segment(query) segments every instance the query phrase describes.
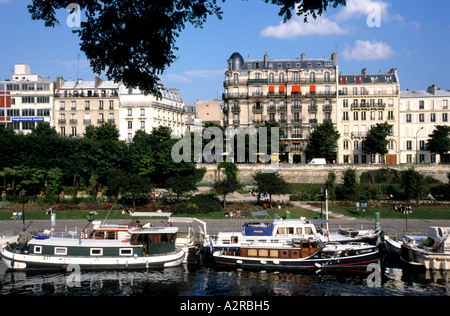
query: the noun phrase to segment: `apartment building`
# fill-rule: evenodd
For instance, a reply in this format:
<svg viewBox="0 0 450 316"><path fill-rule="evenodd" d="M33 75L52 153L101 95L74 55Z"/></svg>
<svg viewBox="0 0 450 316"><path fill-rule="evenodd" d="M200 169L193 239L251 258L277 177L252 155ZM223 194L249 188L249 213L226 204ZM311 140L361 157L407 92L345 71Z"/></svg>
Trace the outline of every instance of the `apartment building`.
<svg viewBox="0 0 450 316"><path fill-rule="evenodd" d="M337 129L340 133L341 137L338 143L338 153L337 162L346 164L373 163L377 163L396 164L400 162L399 151L399 117L398 112L400 101L400 85L397 70L392 68L389 72L374 74L368 74L364 68L360 74L339 75L338 94ZM388 137L388 154L384 157L377 155L366 155L363 150L364 141L371 128L377 124L387 122L392 126L391 133Z"/></svg>
<svg viewBox="0 0 450 316"><path fill-rule="evenodd" d="M223 126L223 101L215 99L217 100L203 101L196 100L195 104L196 114L197 118L201 120L201 122L213 122L219 125Z"/></svg>
<svg viewBox="0 0 450 316"><path fill-rule="evenodd" d="M285 155L280 156L280 161L293 163L306 162L312 158L306 150L308 137L317 124L321 124L325 120L331 120L337 124L336 110L338 71L337 54L333 53L331 58L307 58L305 54L293 59L269 59L267 52L262 59L253 60L249 58L246 62L239 53L234 52L228 60L228 68L225 75L223 100L224 126L241 127L260 126L266 121L278 121L285 132L282 140L287 146Z"/></svg>
<svg viewBox="0 0 450 316"><path fill-rule="evenodd" d="M426 144L436 125L450 125L449 116L450 90L442 90L437 88L436 85L431 85L427 90L413 91L402 91L400 105L400 161L403 163L437 163L441 162L439 156L426 150ZM446 154L443 162L450 163L450 154Z"/></svg>
<svg viewBox="0 0 450 316"><path fill-rule="evenodd" d="M11 128L18 132L28 133L36 126L38 122L46 122L51 123L53 118L54 90L54 83L47 78L41 75L31 73L30 65L26 64L15 64L12 80L0 81L0 122L6 123L7 127Z"/></svg>
<svg viewBox="0 0 450 316"><path fill-rule="evenodd" d="M106 122L118 124L119 114L119 100L118 93L120 85L110 81L104 81L97 76L94 81L86 81L79 79L76 81L66 81L61 78L57 78L55 96L54 119L54 125L56 129L61 135L69 137L82 137L85 132L86 126L91 125L98 126Z"/></svg>
<svg viewBox="0 0 450 316"><path fill-rule="evenodd" d="M139 89L128 89L121 84L119 91L120 109L119 113L120 121L118 125L120 132L120 138L129 142L134 138L136 131L142 130L148 133L152 132L153 128L157 128L160 126L165 126L170 127L174 136L181 137L185 130L185 105L180 93L177 89L168 89L159 84L158 88L160 93L160 98L152 94L146 95Z"/></svg>

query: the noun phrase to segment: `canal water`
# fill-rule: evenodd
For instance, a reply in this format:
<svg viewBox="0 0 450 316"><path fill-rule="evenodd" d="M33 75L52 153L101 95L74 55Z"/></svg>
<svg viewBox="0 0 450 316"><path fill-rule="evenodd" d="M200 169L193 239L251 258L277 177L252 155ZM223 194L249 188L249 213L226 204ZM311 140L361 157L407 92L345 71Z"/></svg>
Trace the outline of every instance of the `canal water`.
<svg viewBox="0 0 450 316"><path fill-rule="evenodd" d="M322 271L301 272L287 271L283 272L258 270L252 271L237 269L222 270L202 265L184 265L174 268L143 271L94 271L50 272L18 272L8 271L2 261L0 265L0 295L23 296L132 296L211 297L218 296L246 298L251 297L310 296L450 296L450 283L447 273L438 272L413 271L403 268L400 263L383 257L376 265L367 270L334 272Z"/></svg>

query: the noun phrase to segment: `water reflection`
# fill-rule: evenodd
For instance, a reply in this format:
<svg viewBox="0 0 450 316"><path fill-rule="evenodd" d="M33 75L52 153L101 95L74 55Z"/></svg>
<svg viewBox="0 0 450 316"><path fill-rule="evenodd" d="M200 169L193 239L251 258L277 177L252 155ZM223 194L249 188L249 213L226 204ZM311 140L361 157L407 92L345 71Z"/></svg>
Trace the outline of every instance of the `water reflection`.
<svg viewBox="0 0 450 316"><path fill-rule="evenodd" d="M379 260L380 278L379 286L370 286L368 282L370 271L312 271L308 272L288 271L258 271L235 269L218 269L202 266L183 266L172 268L143 271L90 271L80 273L77 280L71 273L51 272L8 272L2 262L0 266L0 295L69 296L84 296L88 295L103 296L230 296L351 296L368 295L372 296L411 295L433 296L450 294L450 286L447 272L415 271L403 268L397 261Z"/></svg>

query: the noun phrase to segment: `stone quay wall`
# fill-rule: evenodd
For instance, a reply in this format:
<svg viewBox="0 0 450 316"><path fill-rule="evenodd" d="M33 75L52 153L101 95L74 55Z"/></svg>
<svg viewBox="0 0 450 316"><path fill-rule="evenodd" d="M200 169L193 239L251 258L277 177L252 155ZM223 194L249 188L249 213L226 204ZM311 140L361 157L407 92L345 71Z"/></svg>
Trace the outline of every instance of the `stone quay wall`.
<svg viewBox="0 0 450 316"><path fill-rule="evenodd" d="M421 173L425 176L430 176L442 182L447 183L449 182L447 175L450 171L450 165L432 164L434 165L410 165L406 164L402 165L381 165L377 164L369 165L340 165L335 164L325 165L286 164L285 164L280 164L277 170L284 178L288 183L325 183L329 172L334 171L337 177L337 182L342 184L342 177L343 171L349 168L355 168L358 178L362 172L387 168L398 170L400 171L405 170L413 166L415 170ZM239 178L241 182L249 182L253 180L251 176L265 168L271 168L270 164L263 165L261 164L237 164L239 169ZM207 171L202 182L214 182L220 176L217 170L217 164L199 164L198 167L206 167Z"/></svg>

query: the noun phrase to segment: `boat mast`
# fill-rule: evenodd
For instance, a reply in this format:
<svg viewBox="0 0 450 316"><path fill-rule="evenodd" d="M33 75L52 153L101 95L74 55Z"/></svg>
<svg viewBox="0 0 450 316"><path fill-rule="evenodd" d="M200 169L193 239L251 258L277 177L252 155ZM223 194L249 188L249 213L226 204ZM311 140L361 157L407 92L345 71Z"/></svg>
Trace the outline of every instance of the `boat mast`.
<svg viewBox="0 0 450 316"><path fill-rule="evenodd" d="M328 191L329 190L325 189L326 208L326 227L328 242L330 241L329 236L329 232L328 215Z"/></svg>

